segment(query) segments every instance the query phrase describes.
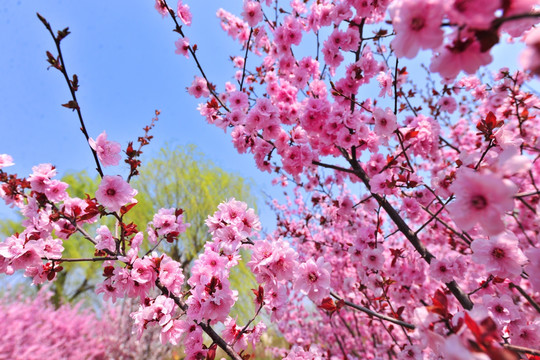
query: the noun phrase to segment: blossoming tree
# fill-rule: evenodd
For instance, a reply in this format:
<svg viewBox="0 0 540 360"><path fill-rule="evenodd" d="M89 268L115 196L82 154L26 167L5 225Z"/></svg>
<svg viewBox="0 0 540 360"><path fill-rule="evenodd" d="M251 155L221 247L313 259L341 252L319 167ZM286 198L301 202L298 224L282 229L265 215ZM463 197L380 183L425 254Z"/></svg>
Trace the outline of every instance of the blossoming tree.
<svg viewBox="0 0 540 360"><path fill-rule="evenodd" d="M291 359L515 359L540 357L540 283L536 271L540 270L538 205L540 198L538 96L525 86L540 70L540 31L534 27L540 15L536 0L487 1L393 0L290 1L286 6L277 0L243 1L243 12L237 16L220 9L217 13L223 29L241 45L241 53L233 58L233 80L220 87L208 79L194 41L196 34L188 34L193 19L188 5L179 0L176 6L157 0L156 8L179 35L175 51L195 62L199 71L187 92L203 101L198 108L207 121L229 132L239 153L251 153L259 170L277 173L276 184L294 183L296 188L286 204L273 203L279 221L275 231L262 237L256 213L235 198L221 204L206 222L212 236L185 280L179 263L157 252L161 241L174 241L186 228L181 209L159 209L144 233L126 221L137 191L129 183L138 170L140 150L150 139L148 126L137 150L130 143L124 153L131 170L127 178L103 173L102 166L118 163L118 147L103 135L92 141L87 133L76 96L78 77L67 73L59 44L70 32L66 29L55 34L46 19L38 15L55 40L57 56L47 52L49 64L63 74L73 96L64 106L76 111L102 180L97 192L82 199L67 197L66 184L54 179L55 169L49 164L38 165L26 180L1 171L2 198L26 215L25 230L6 239L0 246L0 270L9 274L20 268L37 283L52 281L65 261L103 261L103 282L97 290L105 299L140 298L140 309L131 315L139 335L149 326L161 327L161 341L184 345L187 359L215 359L217 346L233 359L247 359L268 325L258 320L262 314L278 329L292 346L273 350L276 357ZM238 296L227 278L240 259L240 248L252 252L249 265L260 286L253 290L255 310L248 322L239 324L228 315ZM488 83L474 74L492 61L491 48L498 46L501 38L526 43L520 70L498 69ZM76 231L96 246L94 255L86 259L63 259L61 243ZM432 53L426 83L410 76L405 65L423 49ZM105 215L117 219L116 230L103 226L93 235L83 229ZM139 251L143 240L156 245L148 252ZM306 42L314 42L315 52L304 55ZM12 159L5 154L0 161L2 168L12 164Z"/></svg>

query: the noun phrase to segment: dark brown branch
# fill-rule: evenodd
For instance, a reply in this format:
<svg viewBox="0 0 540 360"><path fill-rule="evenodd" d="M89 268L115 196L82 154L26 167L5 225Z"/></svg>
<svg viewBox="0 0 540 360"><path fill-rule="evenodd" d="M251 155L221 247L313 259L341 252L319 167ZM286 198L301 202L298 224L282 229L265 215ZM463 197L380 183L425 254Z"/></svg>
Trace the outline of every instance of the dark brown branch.
<svg viewBox="0 0 540 360"><path fill-rule="evenodd" d="M534 301L534 299L529 295L519 286L514 284L515 283L510 283L510 288L513 288L517 290L529 303L539 314L540 312L540 305Z"/></svg>
<svg viewBox="0 0 540 360"><path fill-rule="evenodd" d="M509 344L502 344L503 347L509 350L511 350L517 352L529 354L533 355L540 356L540 350L534 349L518 346L513 345Z"/></svg>
<svg viewBox="0 0 540 360"><path fill-rule="evenodd" d="M356 148L351 149L353 150L352 157L344 150L340 148L340 150L345 158L351 165L356 174L361 180L377 201L385 210L389 216L398 228L428 264L435 258L428 250L418 237L409 227L399 214L387 200L378 194L371 192L370 181L369 177L356 159ZM452 282L447 283L445 284L466 311L472 309L474 305L467 294L461 289L454 279Z"/></svg>
<svg viewBox="0 0 540 360"><path fill-rule="evenodd" d="M228 112L230 111L225 104L221 100L212 87L195 53L195 51L191 45L189 44L188 49L196 64L196 65L204 79L206 80L207 86L208 89L213 96L224 109ZM185 37L182 28L178 22L176 16L175 11L171 8L167 4L166 0L160 0L167 8L171 17L175 24L175 29L173 29L183 37Z"/></svg>
<svg viewBox="0 0 540 360"><path fill-rule="evenodd" d="M233 348L222 338L214 331L212 327L202 322L201 323L197 323L203 330L212 340L216 344L234 360L243 360L241 356L237 354ZM161 290L163 294L174 300L174 301L184 312L187 311L188 307L183 300L169 291L165 286L160 283L159 279L157 279L155 285Z"/></svg>
<svg viewBox="0 0 540 360"><path fill-rule="evenodd" d="M88 141L89 141L89 135L86 129L85 124L83 120L82 114L75 94L76 90L73 86L71 81L68 76L60 45L62 38L56 37L48 21L38 13L36 14L40 20L45 26L51 35L55 43L58 53L60 64L60 66L55 67L62 73L65 79L71 94L74 105L73 110L76 110L80 123L82 132L86 139L86 141L92 152L96 165L96 169L102 179L104 175L96 152L90 145Z"/></svg>
<svg viewBox="0 0 540 360"><path fill-rule="evenodd" d="M92 262L103 261L114 260L118 260L118 258L116 257L104 257L84 258L67 258L53 259L49 259L43 256L42 260L52 261L59 262Z"/></svg>
<svg viewBox="0 0 540 360"><path fill-rule="evenodd" d="M356 174L354 170L343 168L335 165L322 163L317 161L312 161L312 164L323 167L345 172L349 173Z"/></svg>
<svg viewBox="0 0 540 360"><path fill-rule="evenodd" d="M249 49L249 43L251 39L253 32L253 27L252 29L251 27L250 32L246 45L246 49L244 58L244 62L243 67L242 76L240 84L240 91L242 91L246 72L246 68L247 60Z"/></svg>
<svg viewBox="0 0 540 360"><path fill-rule="evenodd" d="M416 328L415 325L378 313L372 310L345 300L344 300L333 292L331 292L330 295L338 300L342 300L344 304L355 309L382 320L385 320L404 327L413 330Z"/></svg>

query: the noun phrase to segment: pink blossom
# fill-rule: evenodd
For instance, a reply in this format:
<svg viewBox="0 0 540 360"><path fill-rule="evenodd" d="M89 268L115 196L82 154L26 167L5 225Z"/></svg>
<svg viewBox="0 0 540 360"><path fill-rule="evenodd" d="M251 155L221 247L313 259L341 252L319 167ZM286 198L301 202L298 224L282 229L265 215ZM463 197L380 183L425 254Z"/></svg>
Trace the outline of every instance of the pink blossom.
<svg viewBox="0 0 540 360"><path fill-rule="evenodd" d="M483 65L489 64L493 59L488 51L482 52L480 43L476 39L472 33L464 35L461 31L451 43L442 46L437 49L431 61L430 71L437 72L442 76L449 79L454 79L462 70L468 74L473 74Z"/></svg>
<svg viewBox="0 0 540 360"><path fill-rule="evenodd" d="M365 249L362 253L362 264L368 268L374 270L381 270L383 267L385 259L383 255L383 250L382 246L377 248L369 248Z"/></svg>
<svg viewBox="0 0 540 360"><path fill-rule="evenodd" d="M471 248L473 252L472 258L475 263L484 264L488 273L503 278L509 278L513 279L519 276L522 271L522 267L527 261L527 259L518 246L518 241L514 234L509 232L504 233L487 239L477 238L471 244Z"/></svg>
<svg viewBox="0 0 540 360"><path fill-rule="evenodd" d="M164 255L164 257L161 263L159 271L159 279L162 284L171 292L176 295L180 295L184 281L184 277L181 265L176 261L172 260L169 256Z"/></svg>
<svg viewBox="0 0 540 360"><path fill-rule="evenodd" d="M188 5L187 4L183 4L181 0L179 0L178 3L177 10L177 14L180 19L186 26L190 26L192 21L192 14Z"/></svg>
<svg viewBox="0 0 540 360"><path fill-rule="evenodd" d="M391 19L397 36L391 41L391 46L398 57L402 57L411 58L415 57L420 49L433 49L441 45L443 41L443 32L440 26L444 13L443 4L441 1L433 0L426 1L422 0L403 0L399 1L394 1L389 8Z"/></svg>
<svg viewBox="0 0 540 360"><path fill-rule="evenodd" d="M501 7L500 1L488 0L452 0L448 7L448 14L450 21L454 22L478 29L486 29L490 26L495 17L495 11Z"/></svg>
<svg viewBox="0 0 540 360"><path fill-rule="evenodd" d="M456 196L456 200L447 207L454 222L461 228L467 231L471 229L476 223L480 224L488 235L493 235L501 233L505 229L505 225L502 219L506 211L510 211L514 207L513 195L515 192L515 186L511 183L505 181L494 174L477 172L467 168L461 168L456 175L456 180L451 184L449 188Z"/></svg>
<svg viewBox="0 0 540 360"><path fill-rule="evenodd" d="M446 258L437 259L433 260L430 264L429 271L430 275L435 279L445 283L448 283L463 274L465 267L463 263L460 258L450 257L444 257Z"/></svg>
<svg viewBox="0 0 540 360"><path fill-rule="evenodd" d="M246 93L239 91L235 91L231 93L230 92L228 100L230 104L233 109L245 109L247 108L249 104L248 100L248 96Z"/></svg>
<svg viewBox="0 0 540 360"><path fill-rule="evenodd" d="M69 186L67 183L54 179L47 182L47 185L45 189L45 194L50 201L55 202L59 202L64 200L68 198L68 194L67 194L66 190Z"/></svg>
<svg viewBox="0 0 540 360"><path fill-rule="evenodd" d="M441 111L443 111L447 112L451 114L454 113L457 108L457 104L456 101L453 97L449 96L442 96L437 103L440 107Z"/></svg>
<svg viewBox="0 0 540 360"><path fill-rule="evenodd" d="M519 60L522 67L526 70L528 70L537 75L540 75L540 28L536 28L529 32L526 36L526 43L527 47L523 51L520 56Z"/></svg>
<svg viewBox="0 0 540 360"><path fill-rule="evenodd" d="M387 137L391 135L398 127L396 116L391 109L387 107L384 110L380 108L374 108L373 112L373 116L375 123L374 131L377 135Z"/></svg>
<svg viewBox="0 0 540 360"><path fill-rule="evenodd" d="M30 181L31 186L33 190L41 193L45 193L45 191L51 178L52 178L56 175L56 171L55 167L50 164L40 164L40 165L32 167L33 173L28 177L28 181Z"/></svg>
<svg viewBox="0 0 540 360"><path fill-rule="evenodd" d="M99 250L108 250L112 252L116 252L116 243L110 231L107 226L104 225L99 227L96 231L97 235L95 239L97 243L96 245L96 249Z"/></svg>
<svg viewBox="0 0 540 360"><path fill-rule="evenodd" d="M260 3L256 1L245 1L244 3L242 15L244 19L250 27L255 27L263 19L263 15Z"/></svg>
<svg viewBox="0 0 540 360"><path fill-rule="evenodd" d="M107 176L106 174L103 178L96 193L96 199L109 210L114 212L119 211L122 206L131 203L135 203L138 201L133 197L138 193L120 176Z"/></svg>
<svg viewBox="0 0 540 360"><path fill-rule="evenodd" d="M184 55L187 58L189 58L189 49L190 45L189 40L186 36L182 38L178 39L175 43L176 48L175 53L180 55Z"/></svg>
<svg viewBox="0 0 540 360"><path fill-rule="evenodd" d="M136 259L132 266L131 275L133 280L140 284L153 284L157 278L157 274L155 269L155 265L151 259L147 257L143 257L145 258L140 258Z"/></svg>
<svg viewBox="0 0 540 360"><path fill-rule="evenodd" d="M531 346L531 344L540 344L540 326L538 323L526 324L521 323L518 321L514 322L511 322L508 328L512 344L519 346L525 346L523 347Z"/></svg>
<svg viewBox="0 0 540 360"><path fill-rule="evenodd" d="M525 251L525 254L529 260L529 262L525 268L526 272L529 274L540 274L540 248L532 248ZM536 292L540 292L540 276L529 276L529 280L533 288Z"/></svg>
<svg viewBox="0 0 540 360"><path fill-rule="evenodd" d="M6 167L14 165L13 160L11 156L7 154L0 154L0 169Z"/></svg>
<svg viewBox="0 0 540 360"><path fill-rule="evenodd" d="M162 0L155 0L155 9L164 17L168 15L168 8Z"/></svg>
<svg viewBox="0 0 540 360"><path fill-rule="evenodd" d="M500 324L506 324L512 321L520 319L522 315L517 305L515 305L512 299L509 295L505 294L499 297L487 295L482 296L483 301L483 305L491 312L493 318Z"/></svg>
<svg viewBox="0 0 540 360"><path fill-rule="evenodd" d="M295 289L299 290L306 294L310 299L316 303L320 303L321 300L329 294L330 288L330 267L328 263L325 263L324 258L319 257L316 262L311 259L304 263L300 264L295 282Z"/></svg>
<svg viewBox="0 0 540 360"><path fill-rule="evenodd" d="M422 350L419 346L415 345L410 345L410 344L405 346L398 356L398 360L423 360Z"/></svg>
<svg viewBox="0 0 540 360"><path fill-rule="evenodd" d="M97 154L99 159L104 166L109 166L118 165L121 158L120 154L121 148L119 143L107 140L107 135L104 130L97 138L95 141L92 137L88 141L91 148L95 150Z"/></svg>
<svg viewBox="0 0 540 360"><path fill-rule="evenodd" d="M196 98L204 97L205 98L210 96L210 91L209 91L207 83L205 79L201 77L195 77L195 78L192 84L188 89L188 93Z"/></svg>

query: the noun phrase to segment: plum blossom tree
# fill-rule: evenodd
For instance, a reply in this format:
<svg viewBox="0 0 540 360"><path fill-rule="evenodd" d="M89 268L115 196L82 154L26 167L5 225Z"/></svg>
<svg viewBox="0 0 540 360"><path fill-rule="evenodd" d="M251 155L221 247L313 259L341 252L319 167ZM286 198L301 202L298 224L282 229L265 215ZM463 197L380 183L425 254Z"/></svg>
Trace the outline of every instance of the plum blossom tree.
<svg viewBox="0 0 540 360"><path fill-rule="evenodd" d="M28 180L1 172L3 200L20 208L27 219L24 232L8 237L0 246L0 270L9 274L21 268L36 284L54 280L64 261L103 261L103 282L97 289L106 299L139 298L140 308L131 314L137 334L152 326L160 329L161 341L184 345L186 359L215 359L218 346L232 359L248 359L267 326L258 316L266 313L291 346L269 349L275 357L287 359L512 359L540 357L539 289L536 274L540 229L539 212L539 97L525 86L538 71L536 23L540 17L537 2L530 0L486 1L397 0L391 1L291 1L285 6L277 1L245 1L241 18L222 9L217 12L222 28L242 47L240 55L233 56L234 80L221 88L209 81L193 35L185 37L194 18L182 0L173 8L164 0L156 0L156 9L164 18L169 17L178 36L177 52L195 61L199 71L187 92L201 101L199 112L209 122L229 132L239 153L251 153L259 170L277 174L276 185L297 185L285 203L272 202L279 222L275 230L261 237L258 216L244 203L233 198L221 204L206 222L211 236L187 277L178 262L158 252L160 242L174 240L186 229L182 209L161 208L144 233L123 218L136 205L130 179L138 174L140 149L150 141L148 126L137 150L130 143L124 152L131 171L127 179L105 175L100 167L106 153L91 147L102 182L96 194L82 199L69 199L51 164L36 165ZM244 249L253 253L249 265L259 284L253 291L255 311L244 325L229 316L238 296L229 279ZM492 61L491 50L502 37L527 43L520 70L497 69L489 82L474 74ZM53 37L58 55L48 54L48 62L65 76L73 98L63 106L76 110L84 136L89 139L76 97L77 77L67 74L59 43L70 33L66 28L55 34L46 19L38 15ZM60 224L70 226L97 247L93 257L85 259L62 258L62 239L55 238ZM403 66L423 49L432 52L427 83L421 83ZM105 215L117 220L116 232L101 229L97 237L84 231L85 224L98 222ZM306 54L302 44L313 41L316 45L314 54ZM149 252L140 251L143 240L153 245ZM6 167L13 161L5 155L0 165Z"/></svg>

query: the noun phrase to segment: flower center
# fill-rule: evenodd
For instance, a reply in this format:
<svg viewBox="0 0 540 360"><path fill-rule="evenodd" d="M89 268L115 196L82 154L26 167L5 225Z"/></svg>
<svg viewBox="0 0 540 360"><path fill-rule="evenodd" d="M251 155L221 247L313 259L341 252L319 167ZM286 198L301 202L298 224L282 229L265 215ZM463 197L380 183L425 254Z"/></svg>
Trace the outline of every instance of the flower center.
<svg viewBox="0 0 540 360"><path fill-rule="evenodd" d="M316 274L314 273L310 273L308 276L308 277L311 282L315 282L318 278Z"/></svg>
<svg viewBox="0 0 540 360"><path fill-rule="evenodd" d="M494 250L493 248L492 254L495 258L500 259L505 257L505 253L503 249L499 248L495 248Z"/></svg>
<svg viewBox="0 0 540 360"><path fill-rule="evenodd" d="M110 196L114 196L116 194L116 190L111 188L107 190L106 193L106 194Z"/></svg>
<svg viewBox="0 0 540 360"><path fill-rule="evenodd" d="M424 28L425 24L425 22L423 18L421 17L416 17L412 19L410 26L411 26L411 30L415 31L419 31Z"/></svg>
<svg viewBox="0 0 540 360"><path fill-rule="evenodd" d="M487 202L484 196L482 195L477 195L472 197L471 202L472 207L478 210L482 210L483 209L487 206Z"/></svg>

